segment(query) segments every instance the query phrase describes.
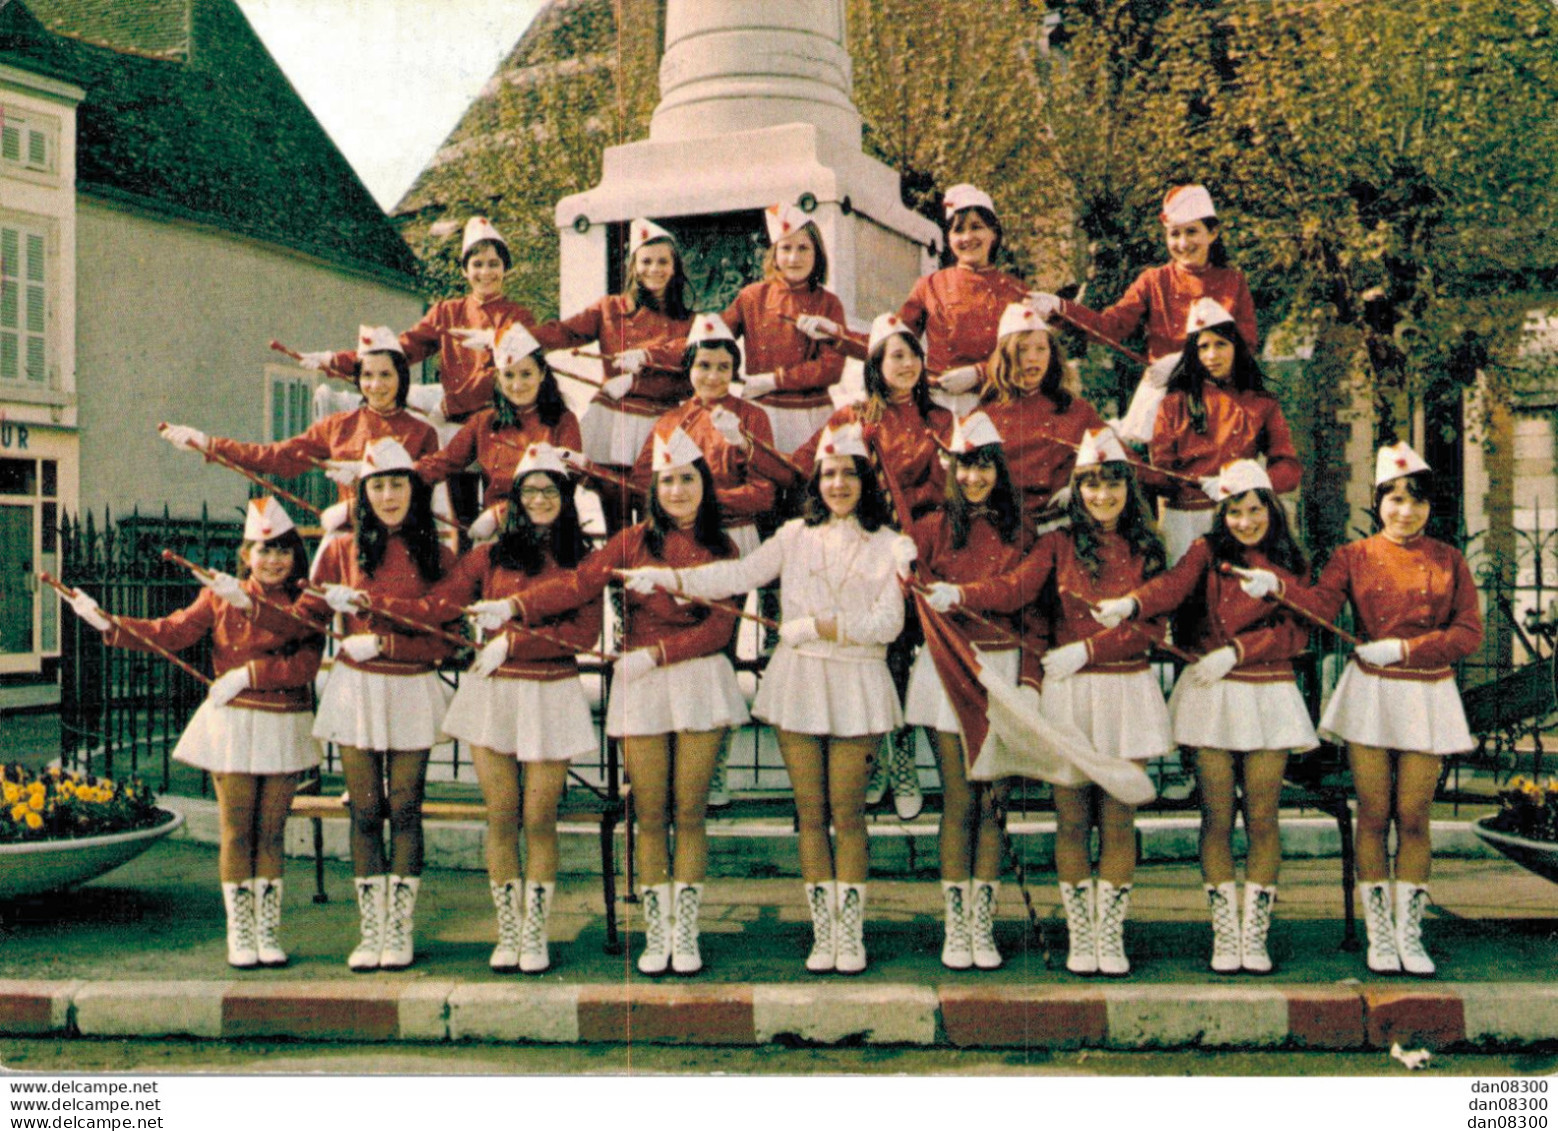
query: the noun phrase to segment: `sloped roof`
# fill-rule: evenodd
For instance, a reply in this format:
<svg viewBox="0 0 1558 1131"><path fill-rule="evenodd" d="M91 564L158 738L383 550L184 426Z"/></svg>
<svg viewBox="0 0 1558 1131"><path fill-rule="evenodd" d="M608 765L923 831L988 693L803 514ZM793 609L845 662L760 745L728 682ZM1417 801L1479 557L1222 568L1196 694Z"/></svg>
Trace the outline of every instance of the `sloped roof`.
<svg viewBox="0 0 1558 1131"><path fill-rule="evenodd" d="M269 54L233 0L12 0L4 14L25 4L55 36L44 46L14 17L0 22L0 51L53 68L65 64L73 81L88 91L78 113L78 191L292 248L401 286L414 286L419 273L415 257Z"/></svg>
<svg viewBox="0 0 1558 1131"><path fill-rule="evenodd" d="M69 82L76 82L71 53L20 2L0 6L0 63Z"/></svg>

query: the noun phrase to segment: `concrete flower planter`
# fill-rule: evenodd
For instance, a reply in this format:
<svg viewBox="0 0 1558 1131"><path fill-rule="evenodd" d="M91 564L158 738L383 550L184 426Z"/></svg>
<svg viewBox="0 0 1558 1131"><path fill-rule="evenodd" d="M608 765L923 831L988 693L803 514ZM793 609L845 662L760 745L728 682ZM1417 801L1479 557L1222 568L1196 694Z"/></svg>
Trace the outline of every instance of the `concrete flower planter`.
<svg viewBox="0 0 1558 1131"><path fill-rule="evenodd" d="M0 901L72 887L85 882L128 862L184 823L184 815L164 811L165 821L153 827L121 833L77 838L0 845Z"/></svg>
<svg viewBox="0 0 1558 1131"><path fill-rule="evenodd" d="M1487 824L1494 818L1485 816L1474 823L1471 829L1479 838L1520 865L1558 884L1558 842L1533 840L1490 828Z"/></svg>

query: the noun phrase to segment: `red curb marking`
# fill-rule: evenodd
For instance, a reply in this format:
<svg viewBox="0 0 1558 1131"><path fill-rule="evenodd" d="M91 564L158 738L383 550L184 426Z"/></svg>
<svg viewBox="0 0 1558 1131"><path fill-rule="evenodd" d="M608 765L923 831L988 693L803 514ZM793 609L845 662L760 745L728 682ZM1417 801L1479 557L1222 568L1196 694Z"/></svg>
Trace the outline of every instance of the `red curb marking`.
<svg viewBox="0 0 1558 1131"><path fill-rule="evenodd" d="M363 1041L395 1039L398 1035L399 999L404 988L403 984L372 986L338 982L308 983L296 982L284 985L235 987L224 996L222 1006L222 1038L275 1035Z"/></svg>
<svg viewBox="0 0 1558 1131"><path fill-rule="evenodd" d="M1330 1049L1361 1048L1367 1043L1364 998L1357 990L1334 987L1298 987L1286 988L1289 1038L1292 1044L1302 1047Z"/></svg>
<svg viewBox="0 0 1558 1131"><path fill-rule="evenodd" d="M47 994L21 993L0 993L0 1031L10 1035L55 1032L55 1027L52 1021L52 997Z"/></svg>
<svg viewBox="0 0 1558 1131"><path fill-rule="evenodd" d="M958 1047L1071 1047L1102 1044L1107 1034L1106 1002L1101 992L1064 987L980 988L938 987L942 1023L949 1042Z"/></svg>
<svg viewBox="0 0 1558 1131"><path fill-rule="evenodd" d="M1363 993L1366 1010L1366 1027L1369 1045L1387 1049L1396 1040L1409 1049L1422 1046L1436 1049L1465 1040L1464 1004L1459 997L1442 991L1401 989L1377 989L1365 987Z"/></svg>
<svg viewBox="0 0 1558 1131"><path fill-rule="evenodd" d="M639 1042L650 1041L658 1043L756 1045L752 990L750 986L582 985L578 1001L579 1041Z"/></svg>

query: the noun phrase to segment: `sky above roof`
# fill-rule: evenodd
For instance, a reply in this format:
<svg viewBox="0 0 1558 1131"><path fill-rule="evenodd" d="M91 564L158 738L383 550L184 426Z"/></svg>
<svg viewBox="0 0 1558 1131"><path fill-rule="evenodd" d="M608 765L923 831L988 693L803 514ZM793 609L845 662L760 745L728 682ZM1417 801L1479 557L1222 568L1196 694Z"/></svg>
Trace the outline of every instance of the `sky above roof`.
<svg viewBox="0 0 1558 1131"><path fill-rule="evenodd" d="M543 5L545 0L237 0L261 40L382 207L389 210L405 192Z"/></svg>

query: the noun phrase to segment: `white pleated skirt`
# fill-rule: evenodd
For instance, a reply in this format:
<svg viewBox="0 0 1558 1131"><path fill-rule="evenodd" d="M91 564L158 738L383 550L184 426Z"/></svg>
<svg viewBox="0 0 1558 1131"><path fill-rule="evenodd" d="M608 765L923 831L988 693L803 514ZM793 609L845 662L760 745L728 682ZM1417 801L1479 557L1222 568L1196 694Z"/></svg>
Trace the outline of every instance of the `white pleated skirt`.
<svg viewBox="0 0 1558 1131"><path fill-rule="evenodd" d="M1154 673L1149 669L1136 672L1083 672L1062 680L1045 679L1041 693L1041 710L1046 717L1075 726L1100 754L1135 761L1159 758L1171 753L1176 747L1169 711Z"/></svg>
<svg viewBox="0 0 1558 1131"><path fill-rule="evenodd" d="M658 416L640 415L625 411L601 394L587 406L580 424L582 446L586 456L593 462L621 467L632 467L653 430Z"/></svg>
<svg viewBox="0 0 1558 1131"><path fill-rule="evenodd" d="M1302 696L1294 682L1248 682L1224 679L1210 685L1197 685L1182 677L1175 686L1168 703L1176 742L1194 747L1235 751L1278 750L1298 752L1314 749L1319 743Z"/></svg>
<svg viewBox="0 0 1558 1131"><path fill-rule="evenodd" d="M310 734L315 716L309 711L277 712L230 705L214 706L208 698L194 713L173 752L173 759L212 773L287 774L310 769L319 764L319 751Z"/></svg>
<svg viewBox="0 0 1558 1131"><path fill-rule="evenodd" d="M336 660L318 705L312 736L321 740L369 751L416 751L429 749L437 743L452 692L436 673L397 675L366 672Z"/></svg>
<svg viewBox="0 0 1558 1131"><path fill-rule="evenodd" d="M1326 738L1341 742L1351 742L1393 750L1445 755L1473 750L1477 744L1470 732L1453 676L1431 681L1391 679L1363 671L1355 662L1348 663L1323 711L1318 731Z"/></svg>
<svg viewBox="0 0 1558 1131"><path fill-rule="evenodd" d="M904 721L910 726L921 726L938 731L955 734L960 733L959 721L928 648L922 647L915 658L904 700ZM981 665L994 676L1009 686L1016 686L1019 671L1020 652L1013 648L987 651L976 648Z"/></svg>
<svg viewBox="0 0 1558 1131"><path fill-rule="evenodd" d="M753 708L754 715L778 728L804 734L854 737L884 733L897 729L904 721L897 692L885 660L843 660L803 654L796 649L782 644L771 657L762 678Z"/></svg>
<svg viewBox="0 0 1558 1131"><path fill-rule="evenodd" d="M732 527L725 527L724 532L731 540L735 546L739 556L745 557L761 544L761 538L756 525L750 523L742 526Z"/></svg>
<svg viewBox="0 0 1558 1131"><path fill-rule="evenodd" d="M825 427L835 410L831 401L812 408L775 407L759 401L759 405L769 418L776 448L787 455L799 448Z"/></svg>
<svg viewBox="0 0 1558 1131"><path fill-rule="evenodd" d="M1160 531L1164 542L1168 562L1171 566L1182 559L1196 540L1211 531L1215 517L1216 509L1198 510L1183 510L1164 505L1161 512Z"/></svg>
<svg viewBox="0 0 1558 1131"><path fill-rule="evenodd" d="M445 736L515 757L519 762L567 761L593 752L599 745L580 681L576 676L556 680L486 677L464 675L447 711L442 728Z"/></svg>
<svg viewBox="0 0 1558 1131"><path fill-rule="evenodd" d="M639 678L629 681L616 680L612 683L606 718L607 734L612 737L645 736L684 732L708 731L744 725L750 717L730 661L721 653L655 668Z"/></svg>

